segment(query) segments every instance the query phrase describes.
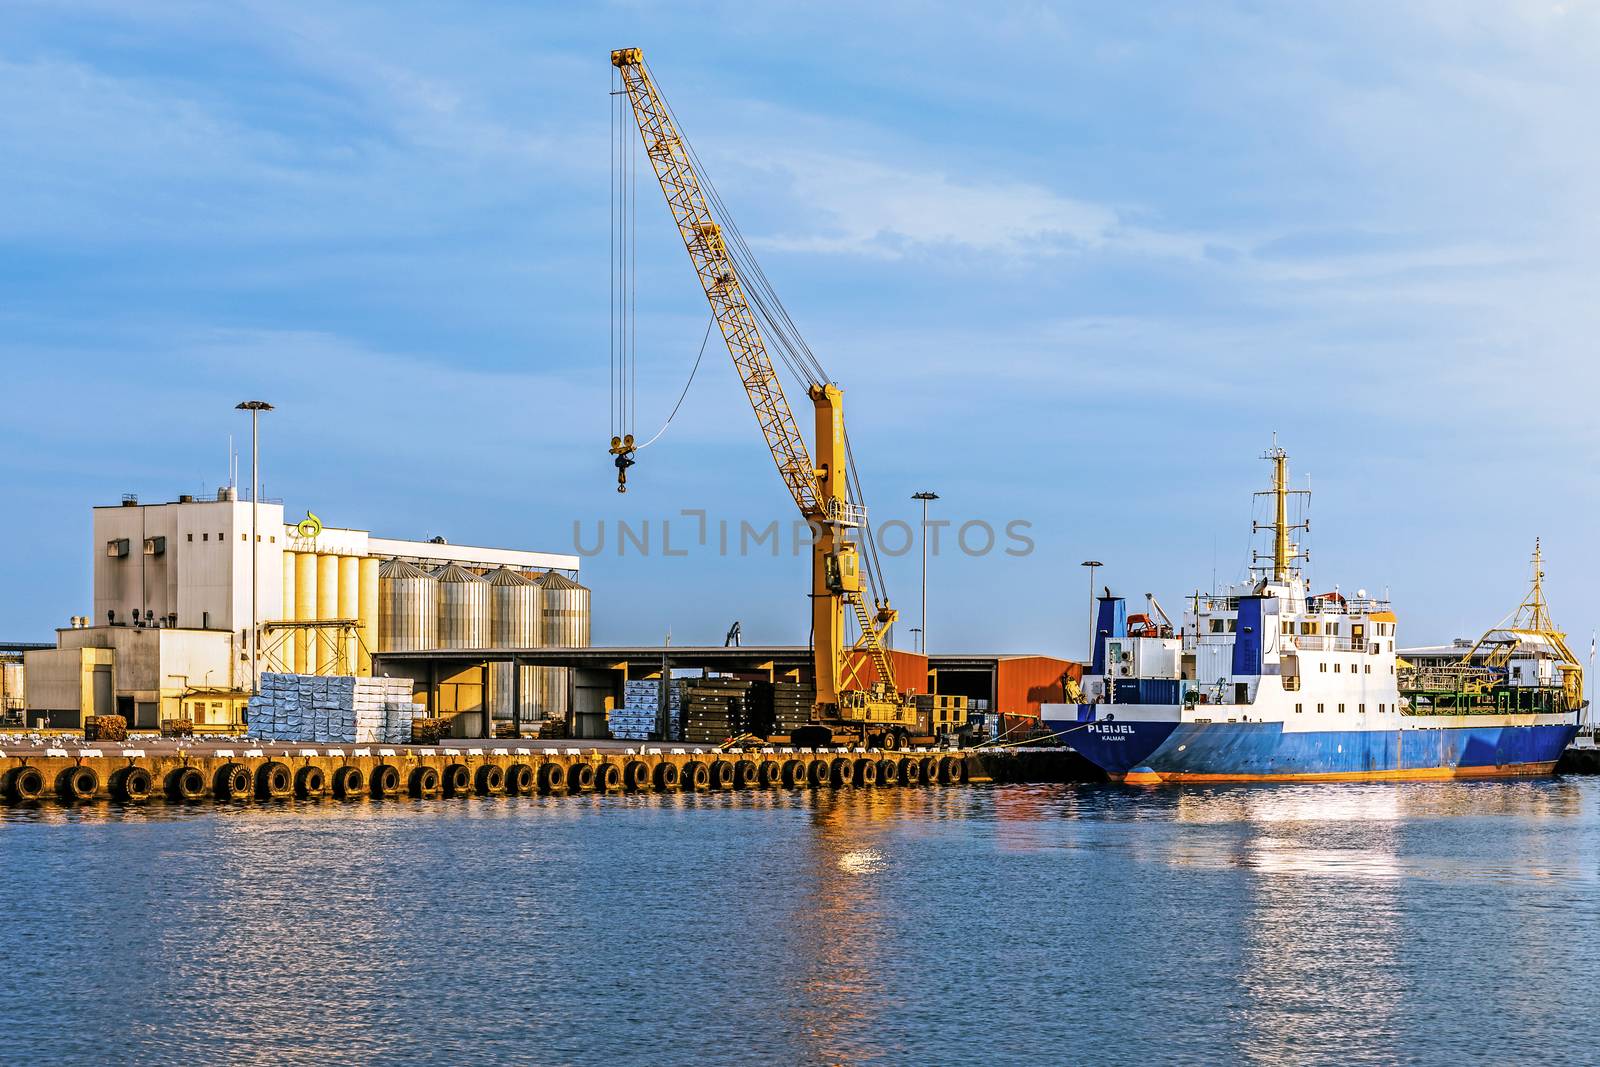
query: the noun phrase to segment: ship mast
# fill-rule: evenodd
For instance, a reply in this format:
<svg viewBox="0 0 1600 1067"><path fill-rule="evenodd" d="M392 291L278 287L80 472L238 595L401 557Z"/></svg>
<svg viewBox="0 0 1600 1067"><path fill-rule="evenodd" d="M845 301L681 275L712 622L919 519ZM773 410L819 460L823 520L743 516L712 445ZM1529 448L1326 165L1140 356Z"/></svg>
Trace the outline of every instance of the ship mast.
<svg viewBox="0 0 1600 1067"><path fill-rule="evenodd" d="M1272 581L1285 584L1289 581L1295 560L1305 558L1291 540L1291 531L1297 529L1309 529L1309 522L1291 523L1288 516L1288 500L1291 495L1309 495L1309 490L1294 490L1289 487L1288 454L1277 442L1275 433L1272 447L1262 454L1262 458L1271 461L1274 466L1273 488L1259 492L1256 496L1269 495L1274 497L1274 521L1270 524L1253 523L1253 530L1258 531L1270 529L1273 533L1273 549L1271 555ZM1255 553L1254 558L1259 564L1266 558L1262 553Z"/></svg>

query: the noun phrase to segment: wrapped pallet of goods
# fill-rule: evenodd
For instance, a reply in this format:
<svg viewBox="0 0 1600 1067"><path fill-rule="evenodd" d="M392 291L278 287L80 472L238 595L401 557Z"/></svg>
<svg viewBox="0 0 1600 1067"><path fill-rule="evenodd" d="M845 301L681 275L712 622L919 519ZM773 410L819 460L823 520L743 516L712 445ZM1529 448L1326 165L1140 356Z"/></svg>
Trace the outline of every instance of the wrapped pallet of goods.
<svg viewBox="0 0 1600 1067"><path fill-rule="evenodd" d="M608 730L614 739L631 740L665 739L658 736L658 721L660 694L660 680L631 680L624 683L622 705L608 712ZM677 736L682 698L682 683L669 680L668 695L669 738Z"/></svg>
<svg viewBox="0 0 1600 1067"><path fill-rule="evenodd" d="M730 678L703 678L689 683L683 718L683 741L696 744L717 744L748 731L753 718L750 695L753 682Z"/></svg>

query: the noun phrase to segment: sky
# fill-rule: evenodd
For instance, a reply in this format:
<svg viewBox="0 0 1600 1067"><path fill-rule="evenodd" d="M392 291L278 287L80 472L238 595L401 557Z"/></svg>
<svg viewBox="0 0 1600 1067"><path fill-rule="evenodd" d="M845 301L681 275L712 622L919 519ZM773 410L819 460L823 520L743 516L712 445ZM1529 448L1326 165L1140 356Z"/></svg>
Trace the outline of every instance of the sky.
<svg viewBox="0 0 1600 1067"><path fill-rule="evenodd" d="M1523 596L1534 537L1543 538L1551 608L1578 645L1595 625L1599 377L1591 351L1600 330L1599 11L1594 3L1434 2L1044 4L242 3L10 1L0 25L0 483L7 501L0 639L40 640L90 606L90 505L208 491L228 480L230 434L249 466L241 399L264 398L263 495L383 536L559 551L606 542L581 568L594 593L595 643L717 643L736 618L748 644L805 642L807 561L788 546L738 551L738 524L789 523L792 511L726 353L713 339L677 413L617 494L609 455L611 48L640 46L708 173L808 344L840 387L874 521L917 523L913 491L937 491L931 514L952 524L927 569L930 650L1082 654L1087 628L1086 558L1105 562L1098 579L1136 603L1152 591L1174 609L1187 592L1243 577L1274 433L1312 497L1309 570L1314 586L1392 595L1404 645L1478 633ZM658 189L637 191L637 433L656 435L689 379L709 313ZM918 618L920 556L912 549L884 561L905 648ZM615 534L650 523L649 553ZM809 433L809 404L792 381L789 396Z"/></svg>

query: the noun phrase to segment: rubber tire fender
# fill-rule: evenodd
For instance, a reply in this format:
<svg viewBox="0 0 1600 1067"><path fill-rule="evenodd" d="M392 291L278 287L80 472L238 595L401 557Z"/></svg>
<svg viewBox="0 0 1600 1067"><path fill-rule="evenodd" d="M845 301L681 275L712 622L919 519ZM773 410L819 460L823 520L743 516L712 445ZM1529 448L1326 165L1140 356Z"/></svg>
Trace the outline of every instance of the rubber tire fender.
<svg viewBox="0 0 1600 1067"><path fill-rule="evenodd" d="M476 780L477 791L481 795L496 795L504 792L505 776L503 768L496 764L490 763L479 767Z"/></svg>
<svg viewBox="0 0 1600 1067"><path fill-rule="evenodd" d="M80 802L94 799L99 790L99 778L93 769L82 765L78 765L62 771L57 780L57 791L61 799L68 802Z"/></svg>
<svg viewBox="0 0 1600 1067"><path fill-rule="evenodd" d="M567 780L566 768L561 763L542 763L537 773L537 782L539 791L546 794L558 792L566 788Z"/></svg>
<svg viewBox="0 0 1600 1067"><path fill-rule="evenodd" d="M613 763L608 762L603 764L598 773L599 787L606 792L619 791L622 787L622 771L620 767Z"/></svg>
<svg viewBox="0 0 1600 1067"><path fill-rule="evenodd" d="M568 784L569 792L587 792L593 789L596 783L596 776L594 767L587 763L578 763L571 766L568 771Z"/></svg>
<svg viewBox="0 0 1600 1067"><path fill-rule="evenodd" d="M295 777L295 795L302 799L319 798L326 794L327 783L324 771L316 765L307 764L297 771Z"/></svg>
<svg viewBox="0 0 1600 1067"><path fill-rule="evenodd" d="M120 801L137 803L148 800L151 794L153 782L150 773L142 767L131 765L117 772L112 776L111 785L113 796Z"/></svg>
<svg viewBox="0 0 1600 1067"><path fill-rule="evenodd" d="M921 762L914 758L907 757L901 760L899 766L899 779L904 785L913 787L922 783Z"/></svg>
<svg viewBox="0 0 1600 1067"><path fill-rule="evenodd" d="M365 795L365 776L359 767L344 765L334 771L332 786L335 797L348 800L355 800Z"/></svg>
<svg viewBox="0 0 1600 1067"><path fill-rule="evenodd" d="M213 780L213 796L221 800L231 800L248 799L254 795L253 782L248 768L238 763L228 763L217 771Z"/></svg>
<svg viewBox="0 0 1600 1067"><path fill-rule="evenodd" d="M858 785L865 787L871 787L877 785L877 762L872 759L864 759L857 760L855 768L855 779Z"/></svg>
<svg viewBox="0 0 1600 1067"><path fill-rule="evenodd" d="M532 767L526 763L516 763L506 769L505 782L506 791L513 795L527 795L535 792L535 777Z"/></svg>
<svg viewBox="0 0 1600 1067"><path fill-rule="evenodd" d="M293 795L293 776L289 768L281 762L269 761L258 768L256 775L256 789L258 797L265 799L287 799Z"/></svg>
<svg viewBox="0 0 1600 1067"><path fill-rule="evenodd" d="M734 764L719 759L713 763L709 769L712 788L719 790L726 790L732 788L735 777Z"/></svg>
<svg viewBox="0 0 1600 1067"><path fill-rule="evenodd" d="M833 760L831 768L830 778L835 787L843 788L851 786L855 780L855 764L848 758L841 757Z"/></svg>
<svg viewBox="0 0 1600 1067"><path fill-rule="evenodd" d="M681 775L677 765L669 761L664 761L655 768L654 779L657 788L663 790L672 790L679 786L681 779Z"/></svg>
<svg viewBox="0 0 1600 1067"><path fill-rule="evenodd" d="M741 760L734 766L734 788L745 789L756 787L759 780L759 769L753 761L747 760Z"/></svg>
<svg viewBox="0 0 1600 1067"><path fill-rule="evenodd" d="M638 792L648 789L651 784L652 776L650 766L642 761L635 760L627 763L623 772L623 784L625 789L632 792Z"/></svg>
<svg viewBox="0 0 1600 1067"><path fill-rule="evenodd" d="M165 792L168 798L175 801L197 801L203 798L206 786L204 776L198 769L191 766L176 768L168 774L165 783Z"/></svg>
<svg viewBox="0 0 1600 1067"><path fill-rule="evenodd" d="M783 782L783 769L781 764L774 760L768 760L759 765L758 772L758 784L760 788L775 788Z"/></svg>
<svg viewBox="0 0 1600 1067"><path fill-rule="evenodd" d="M806 761L796 759L792 759L784 762L781 773L783 785L792 788L804 788L808 782L808 773Z"/></svg>
<svg viewBox="0 0 1600 1067"><path fill-rule="evenodd" d="M697 791L706 789L710 781L710 771L705 763L698 761L690 761L683 766L681 776L682 787L686 790Z"/></svg>
<svg viewBox="0 0 1600 1067"><path fill-rule="evenodd" d="M819 788L829 783L830 775L830 767L826 758L820 758L807 762L807 781L809 786L813 788Z"/></svg>
<svg viewBox="0 0 1600 1067"><path fill-rule="evenodd" d="M880 786L893 786L898 784L899 774L899 762L893 759L886 758L879 761L877 767L877 781Z"/></svg>
<svg viewBox="0 0 1600 1067"><path fill-rule="evenodd" d="M370 777L370 794L375 797L391 797L398 794L401 782L399 770L391 764L380 764L374 768Z"/></svg>
<svg viewBox="0 0 1600 1067"><path fill-rule="evenodd" d="M7 776L5 791L7 797L16 802L24 802L38 800L44 792L46 782L43 775L37 768L28 766L14 768Z"/></svg>
<svg viewBox="0 0 1600 1067"><path fill-rule="evenodd" d="M440 787L440 777L438 771L433 767L425 765L420 765L411 772L409 779L409 795L415 798L431 797L438 794Z"/></svg>
<svg viewBox="0 0 1600 1067"><path fill-rule="evenodd" d="M443 791L446 796L459 798L468 796L472 794L472 778L471 771L464 764L450 764L444 770L441 777Z"/></svg>

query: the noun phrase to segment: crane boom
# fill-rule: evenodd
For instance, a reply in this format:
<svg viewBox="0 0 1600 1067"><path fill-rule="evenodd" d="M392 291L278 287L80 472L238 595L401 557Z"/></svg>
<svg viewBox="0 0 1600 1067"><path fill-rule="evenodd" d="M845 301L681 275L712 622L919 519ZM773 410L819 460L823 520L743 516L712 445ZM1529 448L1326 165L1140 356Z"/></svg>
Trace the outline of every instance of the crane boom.
<svg viewBox="0 0 1600 1067"><path fill-rule="evenodd" d="M611 61L620 71L649 158L783 481L803 514L810 518L821 516L815 489L815 468L772 363L722 235L721 228L713 216L683 140L664 101L645 68L639 49L614 50Z"/></svg>
<svg viewBox="0 0 1600 1067"><path fill-rule="evenodd" d="M691 151L636 47L611 53L650 161L781 478L812 532L811 612L817 719L858 723L865 738L868 723L882 728L881 738L916 721L915 707L896 691L893 666L882 638L897 616L884 599L869 610L863 592L859 552L847 532L866 523L865 509L850 500L847 445L842 412L842 391L831 383L812 379L807 390L815 412L815 460L806 446L769 353L722 227L713 213ZM631 438L614 438L612 448L623 471L634 450ZM844 630L845 606L849 604L859 628L860 639L847 648ZM877 680L869 685L859 681L867 661L877 670Z"/></svg>

